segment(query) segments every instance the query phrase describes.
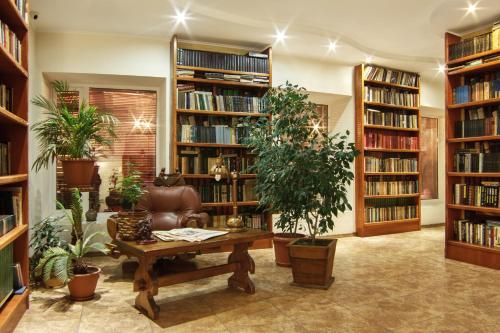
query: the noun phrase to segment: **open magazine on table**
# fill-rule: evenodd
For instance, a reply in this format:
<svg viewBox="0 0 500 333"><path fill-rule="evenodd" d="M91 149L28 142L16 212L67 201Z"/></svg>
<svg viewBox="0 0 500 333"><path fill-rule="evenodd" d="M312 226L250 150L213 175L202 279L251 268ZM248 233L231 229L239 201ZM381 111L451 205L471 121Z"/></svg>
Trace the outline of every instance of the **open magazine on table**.
<svg viewBox="0 0 500 333"><path fill-rule="evenodd" d="M215 237L227 234L227 231L213 230L202 229L196 228L182 228L178 229L174 229L167 231L160 231L162 230L153 231L153 235L159 239L163 241L180 241L182 240L192 242L198 242L206 240Z"/></svg>

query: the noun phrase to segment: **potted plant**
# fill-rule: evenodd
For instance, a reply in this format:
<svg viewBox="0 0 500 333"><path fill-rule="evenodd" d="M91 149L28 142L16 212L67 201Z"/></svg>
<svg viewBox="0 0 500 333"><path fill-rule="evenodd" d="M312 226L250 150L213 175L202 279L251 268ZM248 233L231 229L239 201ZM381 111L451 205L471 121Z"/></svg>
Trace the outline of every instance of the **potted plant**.
<svg viewBox="0 0 500 333"><path fill-rule="evenodd" d="M46 281L54 278L64 284L68 284L71 299L77 301L82 301L92 299L94 295L100 273L100 268L86 263L85 257L92 249L107 254L108 250L103 243L94 241L97 236L105 234L98 231L89 235L89 228L86 228L81 237L77 238L76 245L69 244L69 250L61 247L51 247L46 250L35 269L35 275L42 278ZM58 208L63 210L66 218L70 221L73 228L75 227L72 215L68 213L60 203L58 203ZM79 233L75 232L76 236Z"/></svg>
<svg viewBox="0 0 500 333"><path fill-rule="evenodd" d="M60 238L60 235L64 228L56 223L64 216L50 216L38 222L31 228L32 232L30 243L30 247L32 251L32 254L29 261L30 265L30 281L32 281L36 284L41 281L35 277L35 267L37 267L39 262L43 255L49 248L58 247L67 249L68 247L65 241ZM50 279L42 282L44 282L45 287L52 288L58 287L63 285L58 279Z"/></svg>
<svg viewBox="0 0 500 333"><path fill-rule="evenodd" d="M33 164L33 168L37 171L58 159L61 161L66 187L90 187L94 173L94 153L97 146L111 146L111 138L115 137L114 127L117 119L112 116L98 111L96 107L89 105L84 99L79 106L77 101L67 96L70 89L68 83L54 80L51 84L55 91L57 98L53 101L43 96L34 97L31 103L45 110L46 118L36 123L31 127L39 141L39 154Z"/></svg>
<svg viewBox="0 0 500 333"><path fill-rule="evenodd" d="M141 172L135 169L135 165L130 162L127 166L128 171L121 181L120 188L120 193L122 200L122 211L118 212L118 231L119 235L122 240L131 241L136 240L138 222L147 217L148 212L143 210L136 210L136 206L143 194L147 192L144 188L141 176Z"/></svg>
<svg viewBox="0 0 500 333"><path fill-rule="evenodd" d="M310 135L311 118L303 117L303 113L314 110L314 105L308 102L305 92L287 83L286 87L282 87L270 89L266 95L267 108L271 118L263 117L255 122L249 122L250 134L245 142L258 157L249 171L257 174L256 184L254 190L262 206L280 214L274 225L282 231L274 234L273 240L276 264L280 266L291 266L287 244L294 240L306 236L299 232L300 228L299 221L302 215L302 209L296 204L302 200L300 193L294 190L300 188L305 174L302 166L289 163L304 149L302 143L308 139Z"/></svg>

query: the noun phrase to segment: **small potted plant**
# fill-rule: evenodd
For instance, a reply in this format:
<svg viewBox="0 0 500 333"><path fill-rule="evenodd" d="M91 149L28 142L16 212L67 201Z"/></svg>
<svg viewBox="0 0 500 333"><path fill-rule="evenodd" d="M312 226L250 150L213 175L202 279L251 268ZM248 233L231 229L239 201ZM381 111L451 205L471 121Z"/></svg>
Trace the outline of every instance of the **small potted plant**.
<svg viewBox="0 0 500 333"><path fill-rule="evenodd" d="M135 169L135 165L130 162L127 166L128 172L123 178L120 185L120 192L122 199L122 205L123 211L118 212L118 231L119 235L122 240L131 241L136 240L137 234L138 223L147 217L148 212L143 210L137 210L136 206L140 199L147 191L145 190L141 176L141 172Z"/></svg>
<svg viewBox="0 0 500 333"><path fill-rule="evenodd" d="M39 154L33 164L33 168L37 171L44 167L48 167L49 163L60 160L63 168L64 181L68 187L90 187L92 182L95 161L94 154L96 146L110 146L112 138L116 136L114 130L116 118L110 115L101 112L95 107L88 104L85 100L80 104L72 98L66 98L70 89L68 83L54 80L51 84L55 91L57 100L53 101L43 96L34 97L31 103L45 110L46 118L31 126L39 142Z"/></svg>
<svg viewBox="0 0 500 333"><path fill-rule="evenodd" d="M106 254L109 252L103 243L93 240L100 235L104 236L105 234L100 232L96 232L89 235L89 228L86 228L81 237L77 238L76 245L69 244L69 250L61 247L51 247L46 250L35 269L35 276L40 277L45 281L52 279L56 279L64 284L68 284L71 299L77 301L91 300L94 296L99 276L101 271L99 267L89 265L85 260L85 256L92 250L99 251ZM73 228L75 227L72 215L66 212L62 204L58 203L58 208L64 210L64 216L70 221ZM79 233L75 232L76 236Z"/></svg>

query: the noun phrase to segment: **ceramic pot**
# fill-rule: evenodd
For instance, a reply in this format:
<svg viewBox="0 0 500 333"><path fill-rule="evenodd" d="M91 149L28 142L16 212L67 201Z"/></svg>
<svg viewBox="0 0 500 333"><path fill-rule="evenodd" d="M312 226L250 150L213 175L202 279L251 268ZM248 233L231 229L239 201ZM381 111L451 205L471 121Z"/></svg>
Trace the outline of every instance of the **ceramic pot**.
<svg viewBox="0 0 500 333"><path fill-rule="evenodd" d="M64 180L66 187L71 188L91 187L94 174L94 167L95 161L91 159L61 159L62 166L63 172Z"/></svg>
<svg viewBox="0 0 500 333"><path fill-rule="evenodd" d="M70 294L70 298L75 301L84 301L89 300L94 298L96 288L99 277L101 271L99 267L88 266L89 272L88 274L75 274L68 284Z"/></svg>
<svg viewBox="0 0 500 333"><path fill-rule="evenodd" d="M302 234L282 233L275 233L274 236L273 241L275 256L275 261L276 265L286 267L290 267L291 265L289 253L287 246L289 243L297 239L306 236Z"/></svg>
<svg viewBox="0 0 500 333"><path fill-rule="evenodd" d="M312 245L312 240L307 238L301 238L289 243L288 247L291 261L293 278L293 284L298 286L324 289L328 289L333 282L332 272L337 239L316 239L315 245Z"/></svg>

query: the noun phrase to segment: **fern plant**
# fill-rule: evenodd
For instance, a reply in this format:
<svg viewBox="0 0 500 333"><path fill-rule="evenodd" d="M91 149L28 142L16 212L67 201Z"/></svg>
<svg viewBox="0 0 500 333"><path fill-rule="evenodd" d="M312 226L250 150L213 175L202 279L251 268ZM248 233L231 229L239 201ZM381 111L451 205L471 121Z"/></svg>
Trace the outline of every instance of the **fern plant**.
<svg viewBox="0 0 500 333"><path fill-rule="evenodd" d="M84 99L80 105L72 100L68 101L65 97L70 90L68 83L54 80L51 84L56 94L56 102L41 95L32 99L33 104L45 110L46 118L36 123L31 127L39 141L39 154L31 167L37 171L53 162L59 157L82 158L92 158L96 146L108 146L112 143L110 139L116 137L114 129L117 120L114 116L100 112L95 106L89 105Z"/></svg>
<svg viewBox="0 0 500 333"><path fill-rule="evenodd" d="M89 235L89 228L88 226L80 237L76 231L77 239L75 244L68 244L69 250L66 250L60 247L51 247L43 253L43 255L35 269L35 277L42 277L44 281L54 278L58 280L62 283L66 283L71 279L74 274L88 274L88 266L84 258L92 249L107 254L108 250L103 243L94 240L98 235L105 236L104 232L95 232ZM71 214L66 211L61 203L57 202L58 209L64 211L65 217L70 221L73 228L75 228L75 222Z"/></svg>
<svg viewBox="0 0 500 333"><path fill-rule="evenodd" d="M79 189L73 188L71 194L71 202L70 206L72 219L74 223L73 222L72 235L72 239L71 244L75 244L78 238L81 238L83 233L82 226L83 213L83 209L81 201L81 195Z"/></svg>

